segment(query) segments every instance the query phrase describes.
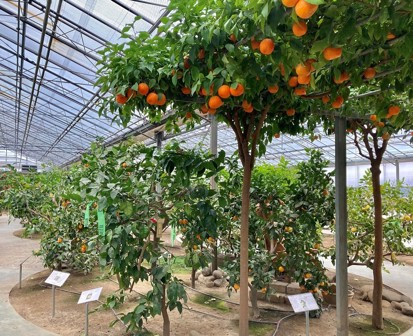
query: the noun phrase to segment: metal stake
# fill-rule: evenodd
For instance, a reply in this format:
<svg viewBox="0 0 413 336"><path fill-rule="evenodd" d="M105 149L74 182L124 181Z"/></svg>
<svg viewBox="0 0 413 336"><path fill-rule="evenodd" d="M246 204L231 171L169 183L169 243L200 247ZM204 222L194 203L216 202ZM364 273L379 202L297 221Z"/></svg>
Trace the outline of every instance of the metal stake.
<svg viewBox="0 0 413 336"><path fill-rule="evenodd" d="M88 336L88 303L86 303L85 306L85 336Z"/></svg>
<svg viewBox="0 0 413 336"><path fill-rule="evenodd" d="M19 266L19 289L23 288L22 287L22 262Z"/></svg>
<svg viewBox="0 0 413 336"><path fill-rule="evenodd" d="M55 317L55 285L52 285L52 318Z"/></svg>
<svg viewBox="0 0 413 336"><path fill-rule="evenodd" d="M309 311L305 311L306 321L306 336L309 336L309 331L310 327L309 322Z"/></svg>

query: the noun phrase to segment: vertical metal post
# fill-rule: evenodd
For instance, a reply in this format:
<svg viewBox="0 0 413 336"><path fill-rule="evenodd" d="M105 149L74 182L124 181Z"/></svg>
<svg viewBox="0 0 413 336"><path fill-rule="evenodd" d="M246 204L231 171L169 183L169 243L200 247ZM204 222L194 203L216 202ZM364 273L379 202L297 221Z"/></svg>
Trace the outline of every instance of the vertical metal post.
<svg viewBox="0 0 413 336"><path fill-rule="evenodd" d="M309 336L310 335L309 332L310 327L309 322L309 311L305 311L306 323L306 336Z"/></svg>
<svg viewBox="0 0 413 336"><path fill-rule="evenodd" d="M396 171L396 182L399 182L400 180L400 169L399 160L397 160L395 161Z"/></svg>
<svg viewBox="0 0 413 336"><path fill-rule="evenodd" d="M55 317L55 285L52 285L52 318Z"/></svg>
<svg viewBox="0 0 413 336"><path fill-rule="evenodd" d="M160 152L162 148L162 143L164 136L164 132L162 131L160 131L155 133L155 136L157 147L158 152ZM163 228L163 222L159 220L158 219L157 226L157 232L156 234L157 238L160 238L162 234ZM158 198L160 198L161 188L160 182L159 181L156 185L156 193L158 194Z"/></svg>
<svg viewBox="0 0 413 336"><path fill-rule="evenodd" d="M88 303L86 303L85 306L85 336L88 336Z"/></svg>
<svg viewBox="0 0 413 336"><path fill-rule="evenodd" d="M22 287L22 262L19 266L19 289L23 288Z"/></svg>
<svg viewBox="0 0 413 336"><path fill-rule="evenodd" d="M336 307L337 321L337 336L347 336L349 331L348 314L348 281L347 258L347 205L346 182L346 119L341 117L335 117L335 167L336 207L336 270L336 295L337 303Z"/></svg>

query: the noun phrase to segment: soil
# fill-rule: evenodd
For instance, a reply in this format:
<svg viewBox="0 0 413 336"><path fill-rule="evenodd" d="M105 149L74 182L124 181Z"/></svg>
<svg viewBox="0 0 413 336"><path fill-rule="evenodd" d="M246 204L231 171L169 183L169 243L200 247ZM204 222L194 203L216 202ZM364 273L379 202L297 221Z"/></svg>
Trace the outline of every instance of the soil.
<svg viewBox="0 0 413 336"><path fill-rule="evenodd" d="M63 336L75 336L83 335L85 322L85 306L76 304L81 291L99 287L104 287L99 301L103 302L107 296L117 289L117 285L113 278L104 277L99 269L89 274L71 274L64 286L56 291L56 316L51 318L52 290L43 282L51 272L47 270L33 275L23 281L22 290L16 286L10 293L10 302L19 314L39 326ZM187 291L189 299L181 316L176 310L169 312L171 323L171 335L176 336L196 335L201 336L238 336L238 325L237 327L239 294L234 292L228 297L226 288L206 288L202 283L197 283L197 292L188 287ZM372 307L371 303L362 301L359 288L367 284L372 284L371 280L350 274L349 283L356 294L349 309L351 330L349 335L372 335L399 334L413 326L413 318L403 315L398 311L394 311L387 304L383 309L383 314L387 320L384 332L370 331L370 317ZM251 323L250 335L263 336L272 336L277 328L276 322L280 321L276 335L281 336L296 336L305 335L305 318L303 314L292 315L291 307L284 305L278 305L260 301L260 305L263 309L260 323ZM115 336L128 335L125 326L120 322L111 327L110 322L116 320L114 312L101 307L100 302L89 303L89 335L98 336L111 335ZM310 335L332 336L336 335L336 309L325 306L320 318L310 319ZM126 304L115 312L119 315L132 310L140 293L145 293L149 288L149 284L141 283L134 286L136 291L131 293ZM145 326L150 332L146 335L162 335L162 318L158 316L148 320ZM186 285L190 286L190 273L176 274ZM175 256L184 254L182 250L176 246L167 248ZM212 303L225 299L218 308L211 307ZM215 296L215 300L208 296L202 298L200 292Z"/></svg>

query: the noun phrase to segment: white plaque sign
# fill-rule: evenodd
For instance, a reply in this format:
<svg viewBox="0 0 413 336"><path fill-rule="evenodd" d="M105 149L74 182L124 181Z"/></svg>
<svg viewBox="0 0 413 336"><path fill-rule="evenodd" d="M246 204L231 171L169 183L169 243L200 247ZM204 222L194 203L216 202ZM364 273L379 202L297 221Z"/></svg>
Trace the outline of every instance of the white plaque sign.
<svg viewBox="0 0 413 336"><path fill-rule="evenodd" d="M65 283L68 278L70 274L68 273L57 271L53 271L45 281L45 283L60 287Z"/></svg>
<svg viewBox="0 0 413 336"><path fill-rule="evenodd" d="M85 291L82 292L78 301L78 304L86 303L94 301L96 301L99 299L102 289L102 287L98 288L97 288Z"/></svg>
<svg viewBox="0 0 413 336"><path fill-rule="evenodd" d="M302 294L292 295L288 296L288 298L291 304L293 309L295 313L314 310L318 310L320 308L319 307L312 294L310 293L304 293Z"/></svg>

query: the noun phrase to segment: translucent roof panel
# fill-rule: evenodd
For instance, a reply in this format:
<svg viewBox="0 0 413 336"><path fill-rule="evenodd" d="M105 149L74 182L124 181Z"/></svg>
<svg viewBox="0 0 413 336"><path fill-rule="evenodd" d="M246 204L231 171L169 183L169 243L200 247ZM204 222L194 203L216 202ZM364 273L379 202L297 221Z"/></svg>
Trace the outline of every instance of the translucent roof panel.
<svg viewBox="0 0 413 336"><path fill-rule="evenodd" d="M105 0L94 1L74 0L33 0L29 1L17 0L0 1L0 150L12 151L20 157L29 157L36 162L52 163L62 165L76 158L90 147L90 143L98 137L104 137L110 142L132 132L134 128L147 122L146 118L141 118L138 113L127 128L115 124L108 118L98 116L97 106L101 95L99 88L95 86L97 62L100 58L99 51L109 42L121 42L121 31L125 24L133 24L134 34L143 31L155 32L160 19L166 12L168 1L155 1ZM141 19L134 21L138 15Z"/></svg>

